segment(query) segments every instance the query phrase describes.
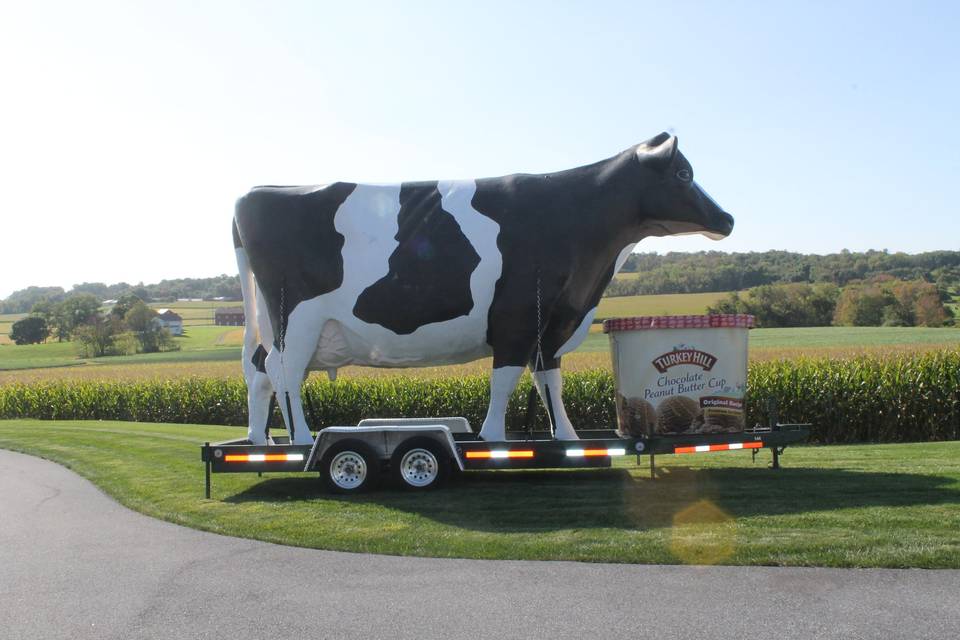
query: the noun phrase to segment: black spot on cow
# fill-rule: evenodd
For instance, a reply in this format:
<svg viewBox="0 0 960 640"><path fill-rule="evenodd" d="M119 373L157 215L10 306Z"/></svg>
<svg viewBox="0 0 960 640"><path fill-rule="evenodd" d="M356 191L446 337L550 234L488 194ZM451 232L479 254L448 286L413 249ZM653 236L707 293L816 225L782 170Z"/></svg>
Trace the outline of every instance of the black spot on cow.
<svg viewBox="0 0 960 640"><path fill-rule="evenodd" d="M258 346L251 359L251 363L255 366L256 371L262 373L266 373L265 366L265 361L268 354L262 345L258 345Z"/></svg>
<svg viewBox="0 0 960 640"><path fill-rule="evenodd" d="M265 299L278 345L281 329L285 326L290 313L298 303L337 289L343 283L343 260L341 252L345 239L334 227L335 213L357 186L352 183L335 183L324 187L257 187L237 202L235 217L235 239L244 247L261 292Z"/></svg>
<svg viewBox="0 0 960 640"><path fill-rule="evenodd" d="M494 351L494 367L527 365L534 361L537 347L537 301L539 288L541 319L539 328L546 369L556 368L560 362L552 356L575 332L589 311L598 304L603 291L612 277L616 259L622 248L637 239L640 220L638 213L638 191L644 180L631 148L617 156L589 166L551 174L532 175L524 174L477 180L477 189L472 202L473 208L500 224L497 245L503 260L502 273L489 311L487 341Z"/></svg>
<svg viewBox="0 0 960 640"><path fill-rule="evenodd" d="M480 261L480 257L463 233L455 218L441 208L441 198L436 182L423 183L405 183L401 185L397 240L399 244L388 260L389 273L360 293L353 310L354 315L365 322L380 325L398 334L409 334L427 324L446 321L469 314L474 305L470 289L470 278Z"/></svg>

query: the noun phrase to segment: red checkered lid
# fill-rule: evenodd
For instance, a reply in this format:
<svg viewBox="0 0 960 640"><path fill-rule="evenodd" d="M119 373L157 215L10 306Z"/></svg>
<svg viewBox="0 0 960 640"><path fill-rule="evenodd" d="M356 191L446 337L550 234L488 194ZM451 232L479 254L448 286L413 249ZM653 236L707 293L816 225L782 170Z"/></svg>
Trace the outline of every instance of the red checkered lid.
<svg viewBox="0 0 960 640"><path fill-rule="evenodd" d="M740 328L749 329L755 327L754 316L746 314L714 314L708 315L649 316L625 318L611 318L603 321L603 330L605 334L615 331L630 331L654 329L690 329L713 328Z"/></svg>

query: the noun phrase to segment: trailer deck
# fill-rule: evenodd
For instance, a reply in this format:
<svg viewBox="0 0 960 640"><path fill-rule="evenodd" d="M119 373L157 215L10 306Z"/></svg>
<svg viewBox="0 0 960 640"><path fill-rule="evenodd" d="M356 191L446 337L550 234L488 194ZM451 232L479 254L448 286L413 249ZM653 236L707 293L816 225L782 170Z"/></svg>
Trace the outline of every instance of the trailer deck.
<svg viewBox="0 0 960 640"><path fill-rule="evenodd" d="M772 468L779 468L779 458L785 447L809 438L810 424L775 424L735 433L662 435L636 438L621 438L612 430L582 430L578 441L551 440L549 432L513 432L502 442L486 442L477 437L462 418L381 419L362 422L355 427L329 427L317 432L314 445L292 445L286 436L273 437L273 444L255 445L244 439L203 444L201 455L205 468L206 496L210 496L211 473L320 472L332 490L348 493L370 488L383 469L392 472L403 486L415 489L432 487L440 482L446 467L456 467L459 471L476 470L610 467L616 457L635 456L638 466L643 455L650 456L651 477L655 477L655 455L751 450L756 455L762 448L770 449L773 457Z"/></svg>

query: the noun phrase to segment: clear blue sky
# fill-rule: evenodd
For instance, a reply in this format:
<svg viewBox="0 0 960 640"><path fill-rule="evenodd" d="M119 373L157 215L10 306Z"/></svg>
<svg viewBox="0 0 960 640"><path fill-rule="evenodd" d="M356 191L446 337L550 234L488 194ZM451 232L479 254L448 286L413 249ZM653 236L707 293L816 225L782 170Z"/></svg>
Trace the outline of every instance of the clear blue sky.
<svg viewBox="0 0 960 640"><path fill-rule="evenodd" d="M251 185L476 177L563 169L597 161L664 130L675 132L702 185L738 220L733 236L719 243L696 237L650 239L638 251L758 251L777 249L819 253L876 248L911 252L957 248L960 226L956 189L960 168L960 2L529 2L127 2L18 3L6 5L0 29L0 200L3 242L0 254L0 297L30 284L70 286L81 281L132 282L236 272L228 227L234 201Z"/></svg>

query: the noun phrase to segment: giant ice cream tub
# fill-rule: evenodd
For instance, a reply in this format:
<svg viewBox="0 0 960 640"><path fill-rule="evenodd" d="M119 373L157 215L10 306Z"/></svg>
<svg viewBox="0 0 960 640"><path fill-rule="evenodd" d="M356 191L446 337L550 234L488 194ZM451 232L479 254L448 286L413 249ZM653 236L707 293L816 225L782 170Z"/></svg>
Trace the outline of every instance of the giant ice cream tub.
<svg viewBox="0 0 960 640"><path fill-rule="evenodd" d="M747 376L748 332L754 325L754 316L741 314L715 314L711 315L657 316L607 319L603 324L604 333L609 334L616 388L617 430L620 437L652 437L660 435L685 435L735 433L745 431L745 399Z"/></svg>

